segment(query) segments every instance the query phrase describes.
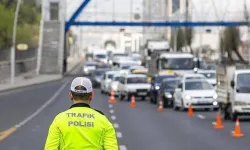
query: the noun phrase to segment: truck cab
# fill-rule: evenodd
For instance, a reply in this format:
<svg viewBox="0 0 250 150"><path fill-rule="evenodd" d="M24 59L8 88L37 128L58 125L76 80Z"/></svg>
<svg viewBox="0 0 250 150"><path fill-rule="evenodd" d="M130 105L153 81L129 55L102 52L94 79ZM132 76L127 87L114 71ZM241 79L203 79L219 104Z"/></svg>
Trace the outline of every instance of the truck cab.
<svg viewBox="0 0 250 150"><path fill-rule="evenodd" d="M230 119L235 120L240 116L250 116L250 98L249 100L250 94L250 69L245 69L239 68L235 65L219 65L217 68L217 89L218 99L220 111L225 119Z"/></svg>
<svg viewBox="0 0 250 150"><path fill-rule="evenodd" d="M147 40L145 47L145 49L143 51L143 57L144 55L142 62L143 60L143 64L147 64L148 61L151 60L153 54L155 53L170 52L171 50L168 40Z"/></svg>
<svg viewBox="0 0 250 150"><path fill-rule="evenodd" d="M195 64L194 57L192 54L188 53L176 53L166 52L164 53L155 53L153 54L151 59L149 62L149 75L152 76L155 74L157 74L162 71L171 70L175 71L173 72L186 73L193 73L195 68Z"/></svg>

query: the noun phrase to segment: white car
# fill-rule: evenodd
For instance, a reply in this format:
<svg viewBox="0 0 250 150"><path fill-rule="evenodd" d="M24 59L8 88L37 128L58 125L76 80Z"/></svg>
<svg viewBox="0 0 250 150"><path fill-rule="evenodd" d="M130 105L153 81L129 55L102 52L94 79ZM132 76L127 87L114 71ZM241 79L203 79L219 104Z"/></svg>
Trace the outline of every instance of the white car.
<svg viewBox="0 0 250 150"><path fill-rule="evenodd" d="M84 75L88 75L96 69L97 63L98 62L86 62L83 66L83 71Z"/></svg>
<svg viewBox="0 0 250 150"><path fill-rule="evenodd" d="M185 74L179 77L182 78L183 83L184 82L187 80L193 80L198 79L199 80L200 79L205 80L207 79L203 76L205 75L197 74Z"/></svg>
<svg viewBox="0 0 250 150"><path fill-rule="evenodd" d="M187 80L180 83L176 89L174 95L174 100L173 105L175 110L178 110L179 108L183 108L181 109L184 110L188 108L190 103L192 106L192 108L196 109L200 108L205 109L217 109L218 107L217 99L217 95L215 90L212 85L205 80L201 79L190 79L192 80Z"/></svg>
<svg viewBox="0 0 250 150"><path fill-rule="evenodd" d="M118 87L118 95L120 100L124 100L124 99L129 101L133 95L136 97L141 97L143 101L144 99L149 96L150 89L151 85L150 84L147 80L147 76L146 75L134 74L129 74L127 75L121 76L120 81Z"/></svg>
<svg viewBox="0 0 250 150"><path fill-rule="evenodd" d="M216 71L214 70L199 70L198 73L204 75L207 79L208 82L214 86L216 86Z"/></svg>
<svg viewBox="0 0 250 150"><path fill-rule="evenodd" d="M122 74L117 74L119 73L115 74L114 75L111 82L109 83L108 88L109 93L113 90L114 91L114 95L116 95L117 97L118 93L118 87L121 75Z"/></svg>
<svg viewBox="0 0 250 150"><path fill-rule="evenodd" d="M108 89L108 87L113 78L114 74L120 73L117 71L107 71L104 75L102 80L101 81L101 86L100 84L101 92L102 93L107 93L107 95L109 91L110 92Z"/></svg>

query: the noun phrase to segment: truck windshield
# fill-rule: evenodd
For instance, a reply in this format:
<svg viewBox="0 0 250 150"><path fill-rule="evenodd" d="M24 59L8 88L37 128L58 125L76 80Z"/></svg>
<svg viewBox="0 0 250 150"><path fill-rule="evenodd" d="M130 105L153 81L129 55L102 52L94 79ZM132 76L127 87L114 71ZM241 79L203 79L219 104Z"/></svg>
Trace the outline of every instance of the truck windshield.
<svg viewBox="0 0 250 150"><path fill-rule="evenodd" d="M194 67L194 63L193 58L170 58L166 59L162 59L161 62L161 68L165 70L165 69L169 69L180 70L193 69Z"/></svg>
<svg viewBox="0 0 250 150"><path fill-rule="evenodd" d="M108 79L112 79L114 75L112 74L108 74Z"/></svg>
<svg viewBox="0 0 250 150"><path fill-rule="evenodd" d="M117 76L112 79L115 81L119 81L121 79L119 78L121 77Z"/></svg>
<svg viewBox="0 0 250 150"><path fill-rule="evenodd" d="M130 68L129 64L128 66L121 66L122 71L123 70L126 70Z"/></svg>
<svg viewBox="0 0 250 150"><path fill-rule="evenodd" d="M189 81L185 82L185 90L211 90L213 89L212 85L207 82L203 81Z"/></svg>
<svg viewBox="0 0 250 150"><path fill-rule="evenodd" d="M128 56L128 55L124 53L125 54L122 53L120 54L116 53L118 54L113 54L113 57L124 57Z"/></svg>
<svg viewBox="0 0 250 150"><path fill-rule="evenodd" d="M243 74L238 74L237 76L237 80L236 84L237 82L237 86L236 88L238 93L250 93L250 73L241 73Z"/></svg>
<svg viewBox="0 0 250 150"><path fill-rule="evenodd" d="M96 56L96 57L101 59L106 58L106 55L104 54L98 54L94 56Z"/></svg>
<svg viewBox="0 0 250 150"><path fill-rule="evenodd" d="M98 76L100 76L104 74L106 72L102 71L95 71L95 75Z"/></svg>
<svg viewBox="0 0 250 150"><path fill-rule="evenodd" d="M127 84L133 84L144 83L148 83L147 80L147 78L145 77L132 77L127 79Z"/></svg>

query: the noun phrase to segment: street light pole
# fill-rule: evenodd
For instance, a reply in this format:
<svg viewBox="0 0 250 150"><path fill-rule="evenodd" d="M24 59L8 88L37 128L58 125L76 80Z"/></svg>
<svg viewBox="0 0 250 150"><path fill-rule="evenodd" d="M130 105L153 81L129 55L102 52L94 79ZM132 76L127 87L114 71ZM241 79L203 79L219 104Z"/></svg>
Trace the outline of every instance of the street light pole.
<svg viewBox="0 0 250 150"><path fill-rule="evenodd" d="M21 3L21 0L18 0L17 3L15 14L14 20L13 31L12 40L11 55L11 84L14 84L15 82L15 53L16 47L15 49L16 45L16 31L18 19L19 12Z"/></svg>

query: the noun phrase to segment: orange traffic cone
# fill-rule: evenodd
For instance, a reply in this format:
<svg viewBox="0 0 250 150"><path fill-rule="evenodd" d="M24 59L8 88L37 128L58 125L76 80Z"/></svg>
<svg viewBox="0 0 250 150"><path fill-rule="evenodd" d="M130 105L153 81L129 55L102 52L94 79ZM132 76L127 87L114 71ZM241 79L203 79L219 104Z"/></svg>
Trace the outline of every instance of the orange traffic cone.
<svg viewBox="0 0 250 150"><path fill-rule="evenodd" d="M112 89L110 96L109 103L113 104L116 103L115 96L114 95L114 91Z"/></svg>
<svg viewBox="0 0 250 150"><path fill-rule="evenodd" d="M224 127L222 124L220 113L217 113L217 117L215 126L214 127L214 128L219 129L223 129Z"/></svg>
<svg viewBox="0 0 250 150"><path fill-rule="evenodd" d="M160 100L158 110L156 111L160 112L163 112L163 102L164 101Z"/></svg>
<svg viewBox="0 0 250 150"><path fill-rule="evenodd" d="M235 128L233 133L232 136L232 137L239 138L237 137L242 137L245 135L242 133L241 132L240 126L239 119L237 119L236 122Z"/></svg>
<svg viewBox="0 0 250 150"><path fill-rule="evenodd" d="M131 97L131 101L130 106L131 108L135 108L136 107L136 103L134 95Z"/></svg>
<svg viewBox="0 0 250 150"><path fill-rule="evenodd" d="M188 112L188 116L191 117L193 117L194 116L192 106L193 105L189 104Z"/></svg>

